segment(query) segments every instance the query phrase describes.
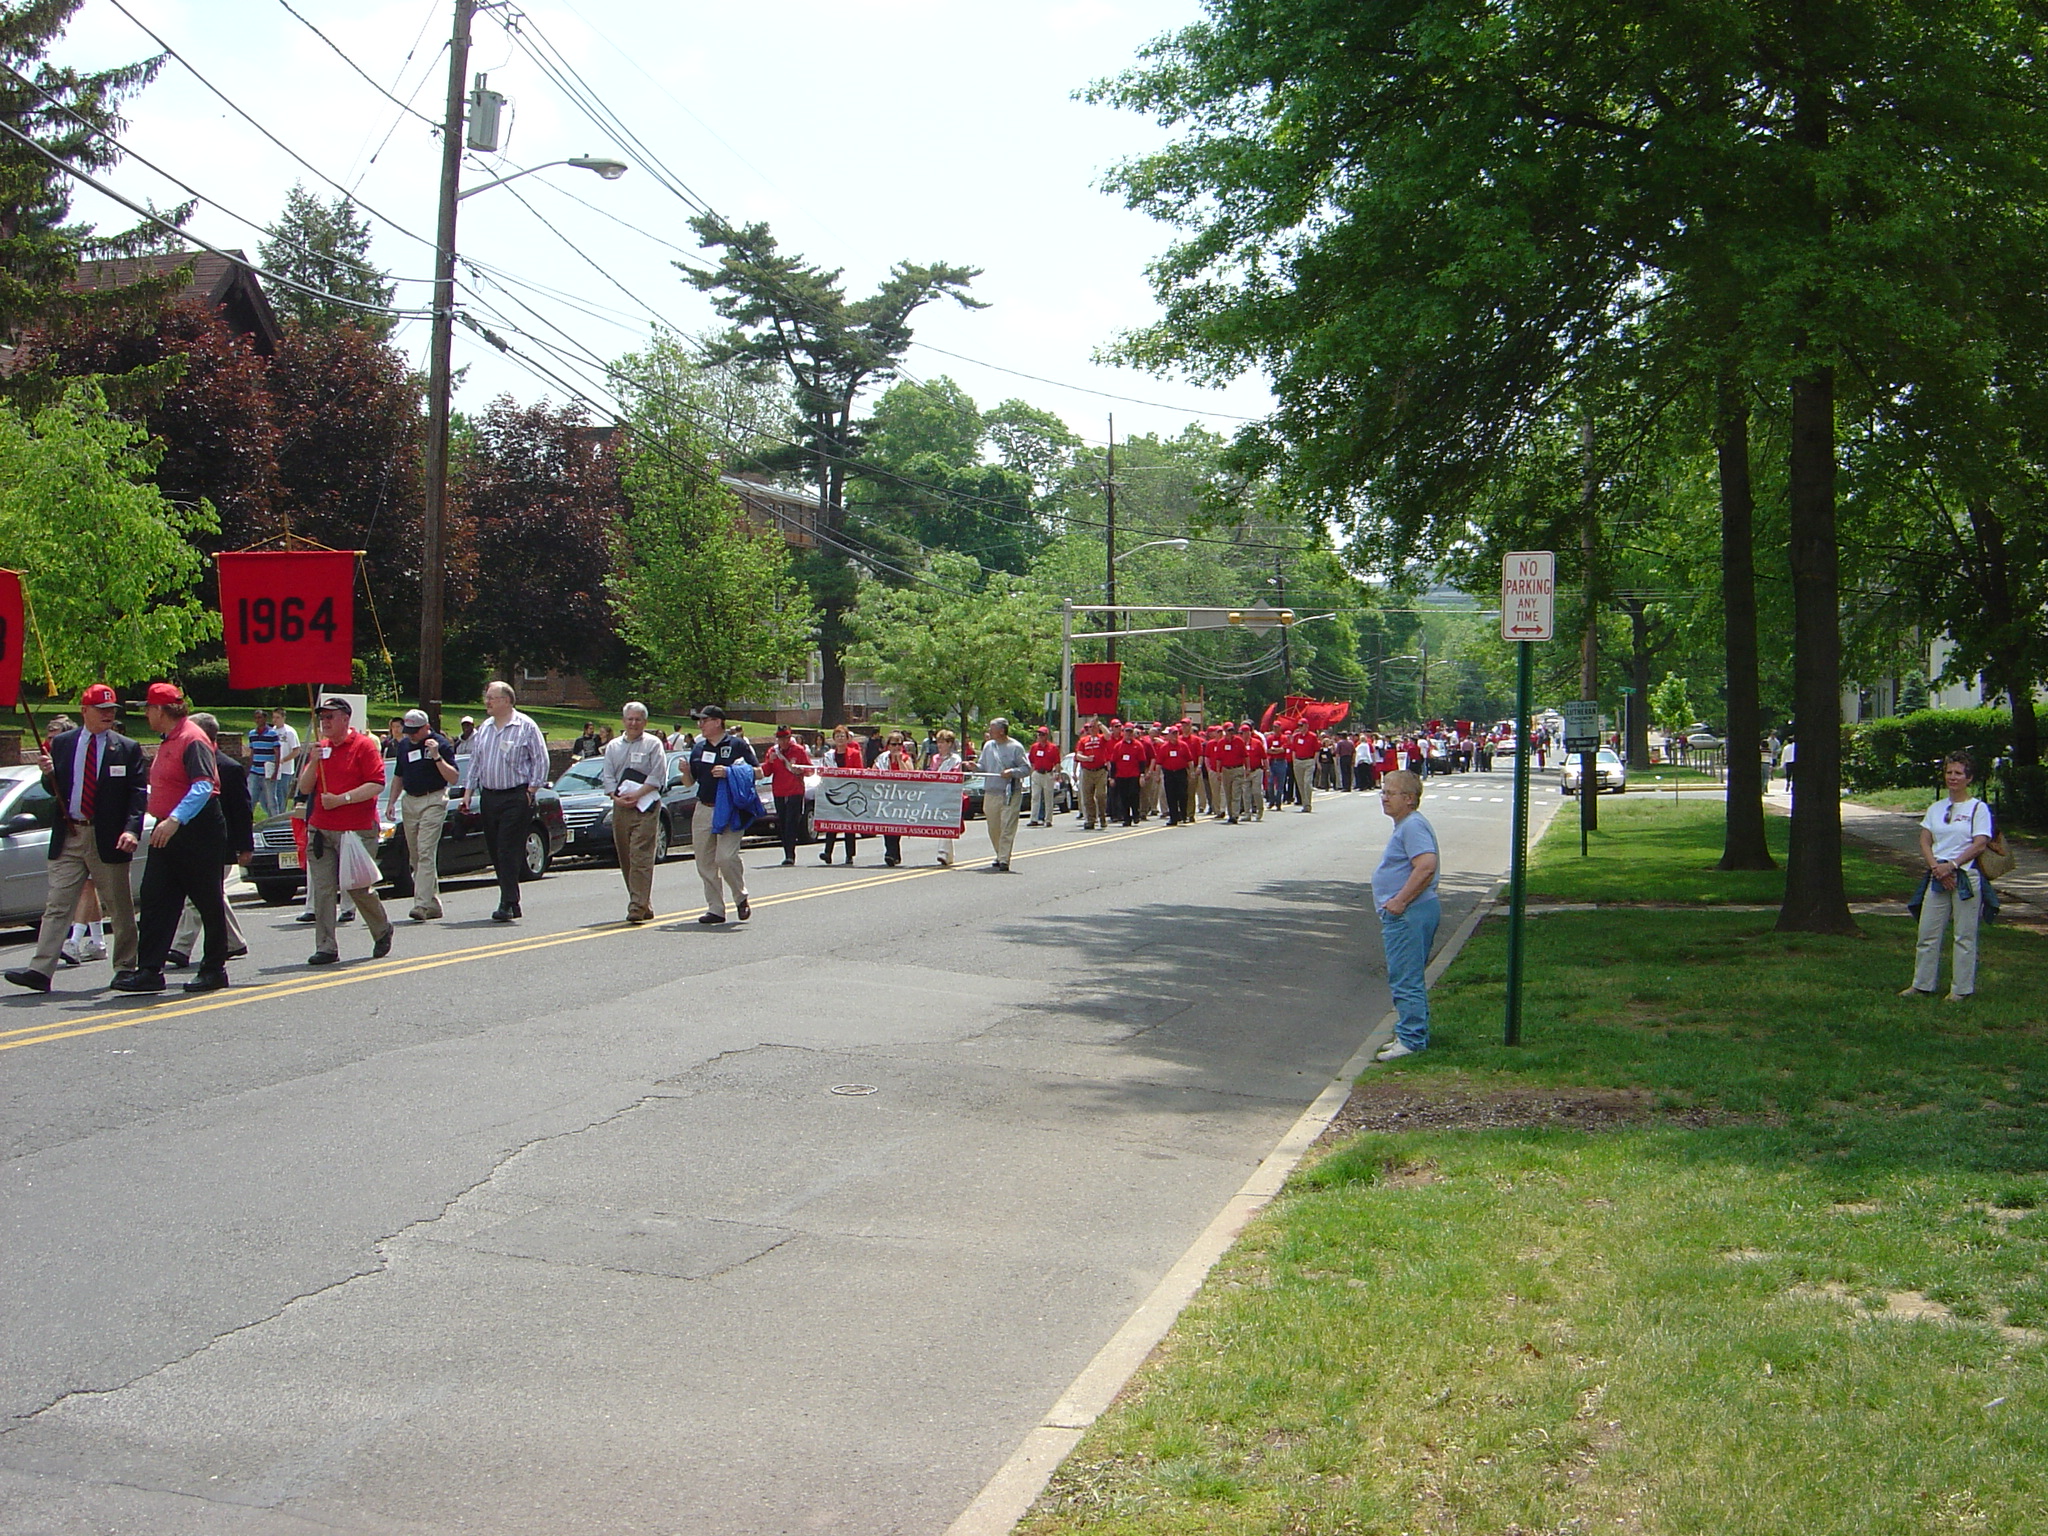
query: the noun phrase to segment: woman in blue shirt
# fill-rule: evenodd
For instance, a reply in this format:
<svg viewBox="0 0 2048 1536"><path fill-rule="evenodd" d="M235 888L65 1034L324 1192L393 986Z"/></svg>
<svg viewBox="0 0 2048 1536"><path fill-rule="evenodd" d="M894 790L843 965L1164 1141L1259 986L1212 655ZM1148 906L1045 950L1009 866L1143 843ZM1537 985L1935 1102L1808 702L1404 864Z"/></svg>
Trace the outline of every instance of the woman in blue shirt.
<svg viewBox="0 0 2048 1536"><path fill-rule="evenodd" d="M1418 813L1423 781L1414 772L1396 771L1383 777L1381 792L1383 811L1394 821L1394 829L1372 881L1375 906L1379 917L1390 990L1397 1012L1396 1037L1378 1052L1377 1060L1394 1060L1425 1049L1429 1042L1426 969L1441 915L1437 884L1439 858L1437 841L1432 826Z"/></svg>

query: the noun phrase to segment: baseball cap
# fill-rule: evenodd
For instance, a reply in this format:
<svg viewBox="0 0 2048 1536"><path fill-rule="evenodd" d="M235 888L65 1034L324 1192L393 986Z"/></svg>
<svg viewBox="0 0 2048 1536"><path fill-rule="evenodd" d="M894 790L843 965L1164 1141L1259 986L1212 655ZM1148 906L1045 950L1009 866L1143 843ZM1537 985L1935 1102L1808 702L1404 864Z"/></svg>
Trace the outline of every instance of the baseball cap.
<svg viewBox="0 0 2048 1536"><path fill-rule="evenodd" d="M349 700L336 696L330 696L317 703L315 714L323 714L337 712L352 716L352 705Z"/></svg>
<svg viewBox="0 0 2048 1536"><path fill-rule="evenodd" d="M779 725L776 729L774 734L779 737L793 735L792 728L787 725Z"/></svg>
<svg viewBox="0 0 2048 1536"><path fill-rule="evenodd" d="M184 697L181 691L176 685L165 682L157 682L149 685L145 698L146 703L152 705L175 705L183 702Z"/></svg>
<svg viewBox="0 0 2048 1536"><path fill-rule="evenodd" d="M460 724L465 725L474 725L475 722L474 717L464 715L461 719Z"/></svg>
<svg viewBox="0 0 2048 1536"><path fill-rule="evenodd" d="M425 711L418 709L411 709L406 712L403 718L403 725L408 729L431 724L430 719Z"/></svg>
<svg viewBox="0 0 2048 1536"><path fill-rule="evenodd" d="M114 689L105 684L94 684L85 689L80 700L81 706L86 708L105 707L116 707L119 700Z"/></svg>
<svg viewBox="0 0 2048 1536"><path fill-rule="evenodd" d="M692 718L700 720L711 718L715 718L722 721L726 718L725 713L721 707L714 705L706 705L692 712Z"/></svg>
<svg viewBox="0 0 2048 1536"><path fill-rule="evenodd" d="M1036 728L1039 734L1049 734L1051 727L1041 724Z"/></svg>

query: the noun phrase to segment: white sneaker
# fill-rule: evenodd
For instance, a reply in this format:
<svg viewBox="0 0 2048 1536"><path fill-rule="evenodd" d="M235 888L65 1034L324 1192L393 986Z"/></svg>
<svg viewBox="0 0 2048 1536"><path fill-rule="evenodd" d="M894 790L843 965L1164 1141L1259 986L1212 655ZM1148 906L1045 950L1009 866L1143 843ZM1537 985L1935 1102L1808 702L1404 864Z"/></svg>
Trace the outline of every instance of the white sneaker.
<svg viewBox="0 0 2048 1536"><path fill-rule="evenodd" d="M60 947L60 956L75 965L84 963L85 957L83 947L87 940L68 936Z"/></svg>
<svg viewBox="0 0 2048 1536"><path fill-rule="evenodd" d="M104 941L96 937L88 937L79 943L79 958L84 962L93 962L106 959L108 952Z"/></svg>
<svg viewBox="0 0 2048 1536"><path fill-rule="evenodd" d="M1418 1053L1395 1039L1381 1048L1376 1056L1376 1060L1384 1062L1400 1059Z"/></svg>

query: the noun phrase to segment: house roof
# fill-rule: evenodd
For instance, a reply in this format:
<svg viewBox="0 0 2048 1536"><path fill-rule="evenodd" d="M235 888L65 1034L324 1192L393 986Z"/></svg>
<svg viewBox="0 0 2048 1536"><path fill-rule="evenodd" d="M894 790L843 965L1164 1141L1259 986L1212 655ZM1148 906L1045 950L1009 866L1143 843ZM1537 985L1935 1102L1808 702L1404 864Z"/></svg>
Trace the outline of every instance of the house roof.
<svg viewBox="0 0 2048 1536"><path fill-rule="evenodd" d="M188 264L193 271L189 281L176 297L181 302L199 303L223 311L227 322L237 333L250 336L256 352L266 356L273 354L281 329L253 270L239 249L220 254L198 250L81 263L69 286L75 290L95 290L125 287L149 277L162 276Z"/></svg>

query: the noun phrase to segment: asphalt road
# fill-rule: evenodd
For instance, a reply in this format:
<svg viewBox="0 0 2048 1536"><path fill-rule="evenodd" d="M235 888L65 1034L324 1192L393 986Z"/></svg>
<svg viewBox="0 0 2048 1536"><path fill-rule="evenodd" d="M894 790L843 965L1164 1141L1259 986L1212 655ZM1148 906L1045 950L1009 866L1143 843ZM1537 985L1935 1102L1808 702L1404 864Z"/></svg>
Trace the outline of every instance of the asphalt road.
<svg viewBox="0 0 2048 1536"><path fill-rule="evenodd" d="M1387 1009L1376 931L1362 891L1386 835L1376 796L1358 794L1240 827L1023 830L1014 874L988 872L984 827L970 825L959 868L881 867L875 839L852 870L750 850L753 921L704 930L690 863L657 873L658 924L627 930L616 872L568 867L528 890L517 928L490 925L491 887L458 886L445 923L401 927L395 954L373 965L360 924L345 928L339 972L305 969L311 938L286 909L243 908L252 948L226 995L121 1002L87 988L107 967L59 973L52 998L0 998L0 1533L690 1533L939 1533L1240 1184ZM1446 934L1506 868L1507 774L1434 780L1424 805L1446 852Z"/></svg>

